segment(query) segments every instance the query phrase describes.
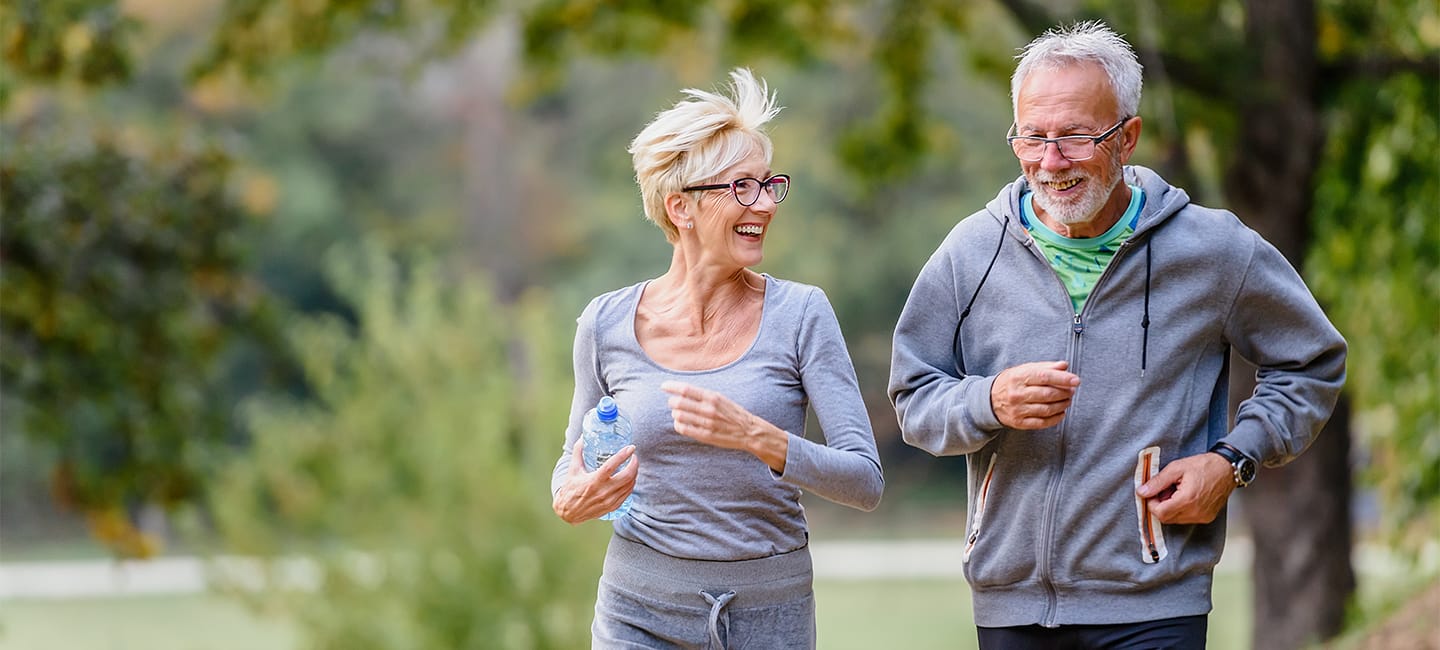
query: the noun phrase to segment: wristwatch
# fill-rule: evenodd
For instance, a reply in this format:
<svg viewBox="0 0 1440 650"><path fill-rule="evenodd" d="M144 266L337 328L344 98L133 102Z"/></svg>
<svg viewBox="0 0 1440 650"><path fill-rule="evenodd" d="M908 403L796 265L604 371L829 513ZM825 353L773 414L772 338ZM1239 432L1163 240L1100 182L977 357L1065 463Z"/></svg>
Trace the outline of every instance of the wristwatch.
<svg viewBox="0 0 1440 650"><path fill-rule="evenodd" d="M1218 442L1210 448L1209 452L1215 453L1226 459L1232 466L1235 487L1242 488L1248 485L1254 480L1257 470L1256 462L1233 446L1223 442Z"/></svg>

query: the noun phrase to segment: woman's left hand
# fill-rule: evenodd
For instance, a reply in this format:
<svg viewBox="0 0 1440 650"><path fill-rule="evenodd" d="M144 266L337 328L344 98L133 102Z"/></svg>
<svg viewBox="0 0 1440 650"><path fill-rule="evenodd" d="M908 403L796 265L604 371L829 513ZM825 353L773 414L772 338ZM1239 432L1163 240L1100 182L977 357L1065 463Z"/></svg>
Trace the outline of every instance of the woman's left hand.
<svg viewBox="0 0 1440 650"><path fill-rule="evenodd" d="M668 381L661 384L660 388L671 395L668 401L676 432L709 445L753 453L778 473L784 473L786 454L788 450L788 434L772 424L756 416L723 394L682 382Z"/></svg>

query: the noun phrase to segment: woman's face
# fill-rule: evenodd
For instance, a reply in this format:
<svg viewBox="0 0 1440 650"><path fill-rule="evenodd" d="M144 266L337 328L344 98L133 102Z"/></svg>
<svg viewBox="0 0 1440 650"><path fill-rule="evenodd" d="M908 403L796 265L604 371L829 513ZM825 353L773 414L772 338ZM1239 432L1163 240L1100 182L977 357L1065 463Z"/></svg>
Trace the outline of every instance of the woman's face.
<svg viewBox="0 0 1440 650"><path fill-rule="evenodd" d="M699 250L698 261L723 266L750 267L759 264L763 258L763 244L769 225L775 214L777 205L771 193L762 187L755 202L749 206L741 205L730 188L699 191L692 212L694 229L681 229L682 242L688 237ZM768 163L762 154L757 152L709 180L704 184L727 184L743 178L767 180L773 175Z"/></svg>

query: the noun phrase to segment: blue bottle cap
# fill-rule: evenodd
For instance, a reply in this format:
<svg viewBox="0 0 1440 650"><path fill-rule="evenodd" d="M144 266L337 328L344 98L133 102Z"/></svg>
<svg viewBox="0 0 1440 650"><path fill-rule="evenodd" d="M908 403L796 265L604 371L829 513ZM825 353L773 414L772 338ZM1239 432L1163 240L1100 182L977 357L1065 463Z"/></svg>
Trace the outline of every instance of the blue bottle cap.
<svg viewBox="0 0 1440 650"><path fill-rule="evenodd" d="M618 416L618 408L614 400L609 396L603 396L600 400L596 408L598 419L603 422L612 422L616 420Z"/></svg>

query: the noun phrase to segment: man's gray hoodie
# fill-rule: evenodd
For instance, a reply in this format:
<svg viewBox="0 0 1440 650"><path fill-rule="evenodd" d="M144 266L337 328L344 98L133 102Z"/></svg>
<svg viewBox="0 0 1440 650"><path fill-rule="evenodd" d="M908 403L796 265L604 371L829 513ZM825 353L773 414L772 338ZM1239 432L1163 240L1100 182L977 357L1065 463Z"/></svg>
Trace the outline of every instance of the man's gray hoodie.
<svg viewBox="0 0 1440 650"><path fill-rule="evenodd" d="M1134 234L1121 246L1077 315L1064 286L1020 223L1019 199L1028 188L1023 177L1008 185L983 209L957 224L921 270L896 326L889 391L905 441L935 455L967 455L969 478L965 573L972 589L977 626L1113 624L1204 614L1211 610L1211 575L1225 542L1224 512L1211 525L1158 525L1135 495L1138 474L1152 475L1156 467L1144 468L1143 449L1158 446L1158 466L1200 453L1221 439L1268 466L1284 465L1306 449L1329 416L1344 382L1346 345L1293 268L1276 249L1227 211L1203 208L1146 167L1128 166L1124 180L1143 189L1145 200ZM990 387L1001 370L1027 362L1065 360L1082 381L1061 423L1034 431L1008 429L997 420L990 403ZM1227 428L1228 358L1232 349L1259 368L1256 391L1239 406L1234 429Z"/></svg>

